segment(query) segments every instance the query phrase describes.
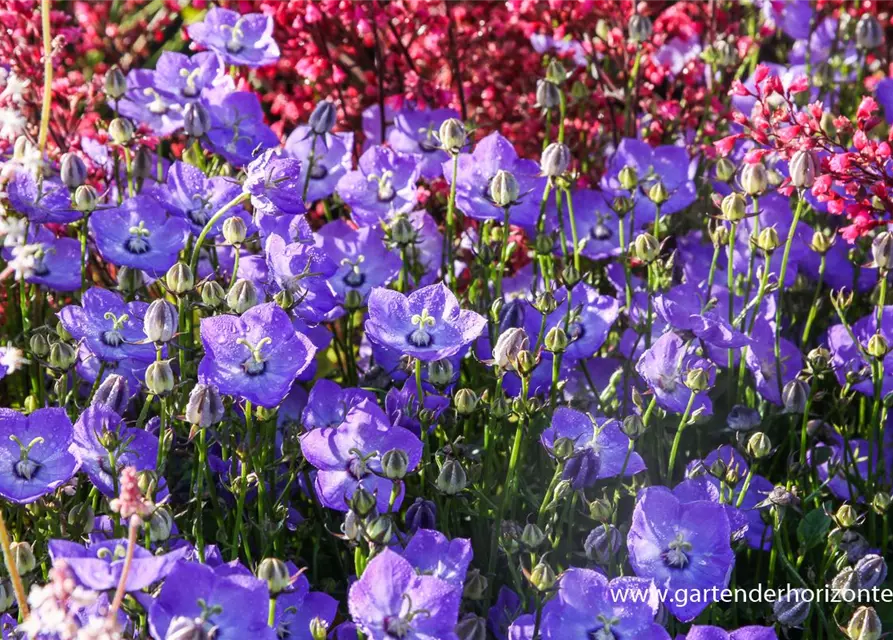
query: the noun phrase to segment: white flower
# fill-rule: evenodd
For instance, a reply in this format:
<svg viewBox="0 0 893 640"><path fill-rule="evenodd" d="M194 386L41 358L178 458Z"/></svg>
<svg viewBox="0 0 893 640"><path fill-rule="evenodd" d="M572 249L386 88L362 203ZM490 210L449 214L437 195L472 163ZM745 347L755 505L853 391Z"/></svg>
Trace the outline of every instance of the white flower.
<svg viewBox="0 0 893 640"><path fill-rule="evenodd" d="M6 373L10 374L15 372L22 368L29 363L21 350L11 346L8 346L4 348L0 348L0 365L6 369Z"/></svg>
<svg viewBox="0 0 893 640"><path fill-rule="evenodd" d="M42 264L43 244L26 244L24 245L16 246L12 248L12 259L9 263L9 267L14 271L16 280L25 280L34 276L38 268Z"/></svg>
<svg viewBox="0 0 893 640"><path fill-rule="evenodd" d="M27 120L24 115L13 109L9 108L0 109L0 138L8 140L14 140L24 133L27 124Z"/></svg>
<svg viewBox="0 0 893 640"><path fill-rule="evenodd" d="M28 221L23 218L14 218L3 215L0 215L0 237L3 247L9 248L24 245L28 225Z"/></svg>
<svg viewBox="0 0 893 640"><path fill-rule="evenodd" d="M30 79L24 79L20 78L14 73L9 73L6 79L5 87L0 95L0 99L9 98L14 103L22 103L24 90L30 85Z"/></svg>

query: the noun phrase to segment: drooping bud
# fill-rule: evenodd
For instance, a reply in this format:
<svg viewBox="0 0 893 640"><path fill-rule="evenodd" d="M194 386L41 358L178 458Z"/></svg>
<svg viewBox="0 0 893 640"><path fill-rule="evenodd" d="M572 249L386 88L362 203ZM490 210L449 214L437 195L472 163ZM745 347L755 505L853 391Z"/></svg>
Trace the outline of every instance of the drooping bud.
<svg viewBox="0 0 893 640"><path fill-rule="evenodd" d="M323 100L318 103L309 117L308 123L312 132L316 135L324 135L332 131L336 122L337 114L335 104L328 100Z"/></svg>
<svg viewBox="0 0 893 640"><path fill-rule="evenodd" d="M130 142L133 138L134 132L134 128L132 123L129 119L119 117L112 120L109 126L109 133L114 142L120 145L124 145Z"/></svg>
<svg viewBox="0 0 893 640"><path fill-rule="evenodd" d="M542 154L540 165L542 175L548 177L558 177L565 174L570 166L571 158L571 153L569 147L565 144L558 142L553 142L546 147Z"/></svg>
<svg viewBox="0 0 893 640"><path fill-rule="evenodd" d="M631 16L628 25L629 40L634 43L640 43L646 41L651 37L653 29L652 21L646 16L636 13Z"/></svg>
<svg viewBox="0 0 893 640"><path fill-rule="evenodd" d="M240 315L257 304L258 301L256 287L250 280L244 279L240 279L235 282L226 295L226 303L229 309L235 313Z"/></svg>
<svg viewBox="0 0 893 640"><path fill-rule="evenodd" d="M489 195L494 204L503 208L513 205L518 199L520 195L520 188L516 179L512 173L500 169L492 179L489 186Z"/></svg>
<svg viewBox="0 0 893 640"><path fill-rule="evenodd" d="M622 544L622 537L619 530L611 524L595 527L587 537L584 543L584 549L587 556L598 564L603 565L609 564L616 556Z"/></svg>
<svg viewBox="0 0 893 640"><path fill-rule="evenodd" d="M178 327L178 314L175 306L163 299L155 299L148 307L144 316L144 332L150 341L159 344L170 342L176 334Z"/></svg>
<svg viewBox="0 0 893 640"><path fill-rule="evenodd" d="M200 138L208 133L211 128L211 123L210 116L206 108L200 102L191 102L186 105L183 112L184 128L186 134L194 138Z"/></svg>
<svg viewBox="0 0 893 640"><path fill-rule="evenodd" d="M145 375L145 383L150 392L157 396L161 396L167 394L173 389L175 382L173 372L169 361L165 360L152 362L147 369Z"/></svg>
<svg viewBox="0 0 893 640"><path fill-rule="evenodd" d="M452 155L456 155L465 147L467 140L467 132L462 122L455 118L449 118L442 123L439 130L439 136L441 147L443 150Z"/></svg>
<svg viewBox="0 0 893 640"><path fill-rule="evenodd" d="M60 170L60 176L63 183L69 190L75 190L86 182L87 174L87 169L85 164L81 158L75 153L67 152L61 157Z"/></svg>
<svg viewBox="0 0 893 640"><path fill-rule="evenodd" d="M765 166L761 163L748 163L743 166L740 177L740 184L745 193L752 196L762 194L768 187L769 177Z"/></svg>
<svg viewBox="0 0 893 640"><path fill-rule="evenodd" d="M191 390L184 414L186 421L197 427L206 428L218 423L222 420L225 408L217 386L211 384L199 383Z"/></svg>
<svg viewBox="0 0 893 640"><path fill-rule="evenodd" d="M178 262L169 268L165 276L165 282L169 290L176 295L181 295L191 290L194 285L194 278L191 270L184 262Z"/></svg>
<svg viewBox="0 0 893 640"><path fill-rule="evenodd" d="M746 213L746 200L740 193L734 192L724 197L721 204L721 209L724 219L733 222L739 221L745 217Z"/></svg>
<svg viewBox="0 0 893 640"><path fill-rule="evenodd" d="M761 417L758 411L744 405L734 405L727 416L727 426L734 431L744 432L752 429L758 426L761 422Z"/></svg>
<svg viewBox="0 0 893 640"><path fill-rule="evenodd" d="M877 18L872 13L864 13L856 24L855 35L855 39L857 48L868 50L874 49L880 46L884 41L884 31L883 27Z"/></svg>
<svg viewBox="0 0 893 640"><path fill-rule="evenodd" d="M815 155L811 150L805 149L801 149L794 153L789 163L789 169L791 184L798 189L807 189L812 187L816 178L818 167Z"/></svg>
<svg viewBox="0 0 893 640"><path fill-rule="evenodd" d="M517 363L518 354L522 351L528 350L530 345L529 337L523 328L513 327L503 332L498 338L492 354L494 362L497 368L504 371L513 371L517 370L518 362Z"/></svg>
<svg viewBox="0 0 893 640"><path fill-rule="evenodd" d="M806 595L806 589L799 588L787 590L780 595L773 605L773 612L776 620L783 625L787 627L798 627L804 623L810 613L812 594Z"/></svg>
<svg viewBox="0 0 893 640"><path fill-rule="evenodd" d="M265 558L261 562L257 570L257 577L261 580L267 582L271 596L277 594L288 588L291 582L291 578L288 567L282 560L275 558Z"/></svg>
<svg viewBox="0 0 893 640"><path fill-rule="evenodd" d="M556 84L545 79L540 79L537 84L536 95L536 106L543 109L550 110L557 108L560 104L561 100L561 90Z"/></svg>
<svg viewBox="0 0 893 640"><path fill-rule="evenodd" d="M125 75L116 65L108 71L105 76L104 87L106 95L113 100L118 100L124 96L127 90L127 81Z"/></svg>
<svg viewBox="0 0 893 640"><path fill-rule="evenodd" d="M646 432L647 427L642 418L637 414L632 414L623 419L621 429L625 435L632 440L636 440L642 436Z"/></svg>
<svg viewBox="0 0 893 640"><path fill-rule="evenodd" d="M524 528L521 535L520 541L523 547L529 551L536 551L543 543L546 539L546 535L539 526L534 523L527 523Z"/></svg>
<svg viewBox="0 0 893 640"><path fill-rule="evenodd" d="M461 463L457 460L450 458L445 461L435 483L438 490L449 496L456 495L465 489L467 485L467 478L466 473Z"/></svg>
<svg viewBox="0 0 893 640"><path fill-rule="evenodd" d="M454 629L455 634L458 640L487 640L487 623L485 619L472 613L463 616Z"/></svg>
<svg viewBox="0 0 893 640"><path fill-rule="evenodd" d="M120 415L124 415L130 398L129 393L129 384L127 378L118 374L111 373L100 384L93 397L92 404L101 404L107 406Z"/></svg>

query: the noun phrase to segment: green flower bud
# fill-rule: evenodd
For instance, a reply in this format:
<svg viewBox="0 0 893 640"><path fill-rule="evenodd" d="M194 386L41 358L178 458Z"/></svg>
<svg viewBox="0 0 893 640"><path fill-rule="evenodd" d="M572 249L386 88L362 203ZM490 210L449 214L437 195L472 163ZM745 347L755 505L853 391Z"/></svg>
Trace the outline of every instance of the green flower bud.
<svg viewBox="0 0 893 640"><path fill-rule="evenodd" d="M177 262L168 270L165 276L165 282L169 290L176 295L181 295L191 290L194 285L194 278L192 272L186 264L182 262Z"/></svg>
<svg viewBox="0 0 893 640"><path fill-rule="evenodd" d="M357 289L349 289L345 295L345 308L348 312L359 310L364 306L364 302L362 294ZM291 306L294 306L293 297Z"/></svg>
<svg viewBox="0 0 893 640"><path fill-rule="evenodd" d="M140 147L135 154L133 159L132 170L133 175L136 180L145 180L151 177L155 172L155 163L149 150L145 147Z"/></svg>
<svg viewBox="0 0 893 640"><path fill-rule="evenodd" d="M255 286L250 280L244 279L238 279L226 294L226 303L229 309L235 313L240 315L257 304L258 300Z"/></svg>
<svg viewBox="0 0 893 640"><path fill-rule="evenodd" d="M119 267L117 274L118 289L125 293L134 293L143 286L144 282L143 271L128 267Z"/></svg>
<svg viewBox="0 0 893 640"><path fill-rule="evenodd" d="M567 437L559 437L553 442L552 453L560 462L572 457L575 451L574 441Z"/></svg>
<svg viewBox="0 0 893 640"><path fill-rule="evenodd" d="M312 619L309 626L312 640L327 640L329 624L323 619L317 616Z"/></svg>
<svg viewBox="0 0 893 640"><path fill-rule="evenodd" d="M357 487L349 501L351 510L362 518L366 517L376 509L377 503L375 496L361 485Z"/></svg>
<svg viewBox="0 0 893 640"><path fill-rule="evenodd" d="M76 353L72 346L65 342L56 342L51 345L49 353L48 361L51 367L62 370L68 370L74 363L76 359Z"/></svg>
<svg viewBox="0 0 893 640"><path fill-rule="evenodd" d="M660 252L660 244L654 236L646 232L639 235L634 242L634 251L637 258L647 264L654 262L657 258Z"/></svg>
<svg viewBox="0 0 893 640"><path fill-rule="evenodd" d="M703 369L698 367L690 370L686 373L685 384L689 389L696 393L705 391L711 387L708 373Z"/></svg>
<svg viewBox="0 0 893 640"><path fill-rule="evenodd" d="M429 362L427 369L429 382L439 387L444 387L448 385L453 381L454 375L454 368L452 362L447 358L442 359Z"/></svg>
<svg viewBox="0 0 893 640"><path fill-rule="evenodd" d="M826 235L820 231L814 231L810 245L812 250L821 255L825 255L832 247L834 243L834 238Z"/></svg>
<svg viewBox="0 0 893 640"><path fill-rule="evenodd" d="M468 572L465 582L463 592L463 597L473 601L478 601L484 598L488 589L488 579L477 569L473 569Z"/></svg>
<svg viewBox="0 0 893 640"><path fill-rule="evenodd" d="M802 380L795 378L789 382L783 387L782 398L785 413L802 413L804 412L809 392L809 386Z"/></svg>
<svg viewBox="0 0 893 640"><path fill-rule="evenodd" d="M435 483L437 489L441 492L449 496L455 495L463 491L467 485L467 478L465 470L459 461L451 458L445 461Z"/></svg>
<svg viewBox="0 0 893 640"><path fill-rule="evenodd" d="M610 522L614 509L610 502L604 498L598 498L589 503L589 509L591 517L595 520L602 523Z"/></svg>
<svg viewBox="0 0 893 640"><path fill-rule="evenodd" d="M518 354L517 365L517 371L523 376L529 376L538 364L539 361L537 357L529 351L523 350Z"/></svg>
<svg viewBox="0 0 893 640"><path fill-rule="evenodd" d="M660 205L664 203L669 199L670 195L667 189L661 180L652 185L648 192L648 198L657 205Z"/></svg>
<svg viewBox="0 0 893 640"><path fill-rule="evenodd" d="M225 292L220 284L215 281L207 281L201 286L200 293L203 304L207 305L208 307L215 308L221 304L225 297Z"/></svg>
<svg viewBox="0 0 893 640"><path fill-rule="evenodd" d="M763 228L760 232L757 238L756 243L757 247L765 253L768 254L772 254L781 244L777 231L774 226Z"/></svg>
<svg viewBox="0 0 893 640"><path fill-rule="evenodd" d="M874 608L869 606L860 606L853 614L846 628L846 635L851 640L878 640L882 634L882 624L880 619Z"/></svg>
<svg viewBox="0 0 893 640"><path fill-rule="evenodd" d="M741 186L747 195L758 195L766 191L768 187L769 179L768 173L765 166L761 163L745 164L741 171L740 180Z"/></svg>
<svg viewBox="0 0 893 640"><path fill-rule="evenodd" d="M223 235L226 242L232 245L239 245L244 242L247 234L247 226L243 219L237 216L233 216L224 221L222 229Z"/></svg>
<svg viewBox="0 0 893 640"><path fill-rule="evenodd" d="M50 346L46 337L42 334L35 334L31 336L29 343L30 351L39 358L44 358L50 352Z"/></svg>
<svg viewBox="0 0 893 640"><path fill-rule="evenodd" d="M124 145L128 143L133 139L134 131L134 127L131 121L126 118L117 117L110 122L108 131L114 142L120 145Z"/></svg>
<svg viewBox="0 0 893 640"><path fill-rule="evenodd" d="M558 303L551 292L546 291L539 294L534 301L533 305L536 310L545 315L548 315L557 309Z"/></svg>
<svg viewBox="0 0 893 640"><path fill-rule="evenodd" d="M563 353L566 351L568 344L568 339L564 330L559 326L555 326L548 331L545 337L545 349L552 353Z"/></svg>
<svg viewBox="0 0 893 640"><path fill-rule="evenodd" d="M872 335L867 344L866 352L871 356L878 359L883 359L889 352L889 346L887 341L883 334L877 333Z"/></svg>
<svg viewBox="0 0 893 640"><path fill-rule="evenodd" d="M893 266L893 232L887 231L883 231L873 239L871 249L873 261L880 270L887 271Z"/></svg>
<svg viewBox="0 0 893 640"><path fill-rule="evenodd" d="M571 153L569 147L565 144L558 142L553 142L546 147L542 154L540 165L542 175L548 177L558 177L563 175L567 172L571 162Z"/></svg>
<svg viewBox="0 0 893 640"><path fill-rule="evenodd" d="M163 299L155 299L148 307L145 313L143 322L144 332L150 341L159 344L170 342L174 337L178 329L178 314L175 306Z"/></svg>
<svg viewBox="0 0 893 640"><path fill-rule="evenodd" d="M516 179L512 173L504 170L499 170L491 180L489 187L489 194L490 198L495 205L504 208L511 206L517 201L520 195L520 188Z"/></svg>
<svg viewBox="0 0 893 640"><path fill-rule="evenodd" d="M439 136L441 147L443 150L452 155L458 154L467 143L467 133L463 124L460 120L453 118L449 118L442 123L439 130Z"/></svg>
<svg viewBox="0 0 893 640"><path fill-rule="evenodd" d="M381 545L390 543L394 536L394 526L392 518L388 515L381 515L376 517L367 525L366 532L367 536L373 543Z"/></svg>
<svg viewBox="0 0 893 640"><path fill-rule="evenodd" d="M721 209L724 219L733 222L739 221L745 217L746 213L746 200L740 193L734 192L724 197L721 204Z"/></svg>
<svg viewBox="0 0 893 640"><path fill-rule="evenodd" d="M115 66L110 69L105 75L104 86L105 92L108 97L116 101L122 98L125 94L127 90L127 81L125 76L119 67Z"/></svg>
<svg viewBox="0 0 893 640"><path fill-rule="evenodd" d="M621 429L625 435L632 440L636 440L644 434L647 428L642 418L637 414L632 414L623 419Z"/></svg>
<svg viewBox="0 0 893 640"><path fill-rule="evenodd" d="M145 374L145 383L150 392L158 396L163 396L170 392L173 388L175 383L174 376L169 360L153 361L148 367Z"/></svg>
<svg viewBox="0 0 893 640"><path fill-rule="evenodd" d="M90 185L81 185L75 189L73 200L73 205L76 210L83 213L92 213L97 207L99 198L95 188Z"/></svg>
<svg viewBox="0 0 893 640"><path fill-rule="evenodd" d="M473 390L466 388L462 388L457 391L454 396L454 404L457 411L460 415L469 415L473 413L477 407L479 401L478 397Z"/></svg>
<svg viewBox="0 0 893 640"><path fill-rule="evenodd" d="M842 528L850 528L854 526L858 523L858 515L853 507L848 504L842 504L837 510L834 515L835 522Z"/></svg>
<svg viewBox="0 0 893 640"><path fill-rule="evenodd" d="M283 561L276 558L265 558L261 562L257 570L257 577L261 580L267 582L269 589L271 595L275 595L285 590L291 583L291 578L288 567Z"/></svg>
<svg viewBox="0 0 893 640"><path fill-rule="evenodd" d="M635 43L640 43L649 40L652 34L653 28L652 21L646 16L637 13L631 16L628 25L628 33L629 41Z"/></svg>
<svg viewBox="0 0 893 640"><path fill-rule="evenodd" d="M723 157L718 160L716 164L716 173L717 179L723 182L730 182L734 176L737 169L735 165L728 159Z"/></svg>
<svg viewBox="0 0 893 640"><path fill-rule="evenodd" d="M415 242L418 235L417 231L408 218L404 216L400 216L394 222L390 229L390 239L400 247L405 247Z"/></svg>
<svg viewBox="0 0 893 640"><path fill-rule="evenodd" d="M536 91L536 106L545 110L551 110L559 107L561 100L561 91L557 84L551 82L547 79L542 79L538 81Z"/></svg>
<svg viewBox="0 0 893 640"><path fill-rule="evenodd" d="M546 80L557 85L563 84L567 78L567 72L560 60L553 58L549 63L546 70Z"/></svg>
<svg viewBox="0 0 893 640"><path fill-rule="evenodd" d="M172 532L174 523L172 514L168 508L162 506L155 509L145 525L148 530L149 537L152 542L163 542L169 539Z"/></svg>
<svg viewBox="0 0 893 640"><path fill-rule="evenodd" d="M805 149L800 149L794 153L789 163L789 172L792 185L799 189L807 189L812 187L815 181L819 167L815 155L811 150Z"/></svg>
<svg viewBox="0 0 893 640"><path fill-rule="evenodd" d="M400 480L404 478L407 472L409 461L408 455L405 451L398 449L393 449L384 453L381 459L382 471L385 477L392 480Z"/></svg>
<svg viewBox="0 0 893 640"><path fill-rule="evenodd" d="M520 542L529 551L535 551L543 544L546 539L545 533L534 523L528 523L524 528L522 532Z"/></svg>
<svg viewBox="0 0 893 640"><path fill-rule="evenodd" d="M875 495L872 501L872 507L878 515L882 515L887 512L893 502L893 497L891 497L890 493L883 491L878 491Z"/></svg>
<svg viewBox="0 0 893 640"><path fill-rule="evenodd" d="M88 534L93 530L94 524L94 512L90 505L83 503L79 503L70 509L67 515L67 523L78 532L84 534Z"/></svg>
<svg viewBox="0 0 893 640"><path fill-rule="evenodd" d="M771 452L771 442L768 436L764 433L759 431L752 434L748 440L747 445L747 451L754 460L759 460L768 456Z"/></svg>
<svg viewBox="0 0 893 640"><path fill-rule="evenodd" d="M619 172L618 177L621 187L627 191L631 191L635 190L638 184L638 175L636 169L631 165L625 165Z"/></svg>
<svg viewBox="0 0 893 640"><path fill-rule="evenodd" d="M555 572L547 563L540 561L533 569L530 573L529 580L532 586L539 591L544 592L550 590L555 584L557 578Z"/></svg>

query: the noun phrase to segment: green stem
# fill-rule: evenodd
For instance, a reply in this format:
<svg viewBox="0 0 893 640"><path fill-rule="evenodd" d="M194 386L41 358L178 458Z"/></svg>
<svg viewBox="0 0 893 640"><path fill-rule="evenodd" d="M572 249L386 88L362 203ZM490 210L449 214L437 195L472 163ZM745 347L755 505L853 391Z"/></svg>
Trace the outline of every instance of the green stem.
<svg viewBox="0 0 893 640"><path fill-rule="evenodd" d="M244 191L227 203L210 218L196 240L194 245L190 262L190 268L196 281L198 274L198 264L200 256L200 250L207 236L216 224L229 210L247 200L251 196Z"/></svg>
<svg viewBox="0 0 893 640"><path fill-rule="evenodd" d="M669 461L667 477L672 480L674 469L682 434L687 425L687 423L696 395L695 391L690 391L690 396L688 400L686 408L679 423L672 445Z"/></svg>
<svg viewBox="0 0 893 640"><path fill-rule="evenodd" d="M778 282L778 299L776 303L776 309L774 347L774 352L778 386L781 397L784 385L782 375L781 352L780 346L783 299L785 288L784 284L792 245L798 222L803 212L805 201L804 195L801 192L786 240Z"/></svg>

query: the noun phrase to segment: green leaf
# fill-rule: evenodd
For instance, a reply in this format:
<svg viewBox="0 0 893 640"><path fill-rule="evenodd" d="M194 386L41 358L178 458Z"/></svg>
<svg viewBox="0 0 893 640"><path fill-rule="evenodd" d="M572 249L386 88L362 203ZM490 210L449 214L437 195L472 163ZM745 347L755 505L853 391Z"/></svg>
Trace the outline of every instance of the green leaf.
<svg viewBox="0 0 893 640"><path fill-rule="evenodd" d="M799 523L797 529L797 537L801 547L804 550L808 550L824 542L831 527L832 522L830 517L821 509L816 509L808 513Z"/></svg>

